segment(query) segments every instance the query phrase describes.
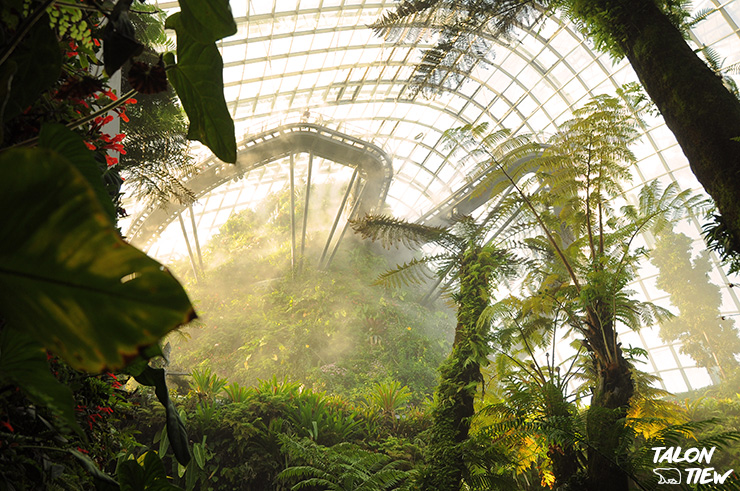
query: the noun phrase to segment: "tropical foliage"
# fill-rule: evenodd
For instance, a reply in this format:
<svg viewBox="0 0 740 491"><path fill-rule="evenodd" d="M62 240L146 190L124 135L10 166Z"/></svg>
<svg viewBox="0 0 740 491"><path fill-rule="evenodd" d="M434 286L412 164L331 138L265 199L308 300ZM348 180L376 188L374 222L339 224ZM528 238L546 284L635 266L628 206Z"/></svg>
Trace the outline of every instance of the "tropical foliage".
<svg viewBox="0 0 740 491"><path fill-rule="evenodd" d="M193 440L201 442L193 445L193 459L187 467L180 467L168 453L167 432L161 431L164 416L145 390L130 397L134 403L126 414L132 419L121 425L124 429L137 429L137 444L143 449L158 450L166 469L173 467L172 480L189 489L188 480L198 489L282 490L320 484L348 489L364 484L369 489L396 489L395 485L404 480L420 457L420 448L414 442L429 423L427 416L404 415L397 421L391 421L384 417L383 407L374 404L356 405L344 399L307 389L302 384L274 379L246 388L239 402L226 397L216 397L205 420L201 399L193 390L184 396L177 396L184 420L188 422Z"/></svg>
<svg viewBox="0 0 740 491"><path fill-rule="evenodd" d="M317 270L313 262L320 254L320 245L314 237L323 237L323 230L314 228L320 224L310 221L302 271L292 273L290 256L289 197L284 191L266 198L258 207L232 215L204 251L205 274L199 282L191 275L190 292L199 299L200 323L170 337L172 371L182 371L189 367L207 370L244 386L277 376L301 381L314 388L344 395L359 401L374 386L389 387L396 383L410 388L410 401L419 402L431 395L436 384L436 370L449 344L452 321L445 305L421 306L413 300L422 294L409 288L402 290L385 290L369 285L377 272L387 264L385 258L353 241L350 253L337 255L329 271ZM321 196L322 189L313 189L313 196ZM180 270L189 270L184 263ZM400 396L392 394L397 403ZM302 220L299 208L297 219Z"/></svg>
<svg viewBox="0 0 740 491"><path fill-rule="evenodd" d="M411 90L432 94L441 90L456 90L475 67L493 59L493 39L503 40L518 29L534 29L544 19L554 14L572 21L593 41L597 48L608 52L617 58L627 58L643 86L670 128L688 159L695 175L715 201L721 216L712 235L714 246L729 258L740 243L740 199L733 177L738 171L737 155L740 150L740 103L725 78L716 75L716 56L709 56L709 65L697 55L705 48L699 45L694 50L687 42L689 28L696 22L718 12L704 11L691 18L688 12L691 3L683 0L662 0L656 1L628 0L617 2L610 0L404 0L383 14L373 26L377 33L397 41L415 41L430 33L435 35L436 45L424 52L410 79Z"/></svg>
<svg viewBox="0 0 740 491"><path fill-rule="evenodd" d="M435 403L432 410L433 425L430 431L428 468L422 471L418 480L423 489L455 489L459 487L466 469L463 454L463 445L468 438L470 419L474 414L474 400L481 378L480 368L488 363L489 348L486 341L485 325L481 328L479 321L491 298L491 293L497 282L513 272L513 260L507 252L486 241L493 224L490 218L479 224L470 217L461 217L450 227L435 227L416 224L384 216L367 216L353 224L353 228L364 237L382 241L385 246L399 242L410 245L434 244L441 251L414 259L379 276L378 282L420 281L425 271L421 268L430 264L435 266L437 275L442 281L449 280L453 299L457 308L457 322L452 352L440 368L441 381L435 393Z"/></svg>
<svg viewBox="0 0 740 491"><path fill-rule="evenodd" d="M640 262L649 251L637 245L640 234L650 231L657 232L698 206L698 201L672 184L663 189L656 181L640 189L637 205L616 206L623 192L622 184L630 179L629 166L635 161L629 146L636 134L634 117L616 98L597 97L576 112L549 141L541 156L536 158L537 170L529 175L517 175L507 171L517 153L501 152L499 142L507 133L497 132L486 134L479 129L467 127L448 133L458 148L468 148L472 156L482 158L483 171L492 166L506 175L507 181L498 186L516 190L498 207L503 216L520 209L520 223L513 228L512 245L517 244L526 256L524 312L537 314L534 320L544 327L558 316L563 316L567 330L581 339L581 348L589 354L592 377L590 407L585 420L585 434L588 441L588 486L606 482L615 489L626 489L628 476L624 471L623 454L624 431L621 425L635 392L633 368L618 340L617 331L620 325L634 330L667 316L666 312L654 305L636 300L627 286L636 276ZM564 416L569 411L560 387L549 382L541 372L543 394L557 393L562 403L548 405L552 412L547 417ZM575 456L566 455L568 466L573 467Z"/></svg>
<svg viewBox="0 0 740 491"><path fill-rule="evenodd" d="M177 180L191 170L184 156L188 139L198 139L227 163L237 158L233 124L223 97L222 61L215 43L236 30L226 2L183 2L164 25L177 31L177 53L151 54L144 42L166 48L158 15L150 7L135 12L129 0L106 4L11 0L0 6L0 189L5 211L0 256L0 489L456 489L627 488L628 477L645 489L655 484L650 451L653 447L693 443L727 449L716 465L731 465L738 458L737 373L729 374L718 392L697 400L669 401L635 365L641 352L619 345L617 328L635 329L667 315L656 306L636 300L628 286L649 250L638 245L646 230L668 242L671 223L698 204L689 194L651 182L639 192L637 204L620 203L629 171L635 120L615 99L599 96L573 115L543 149L526 137L469 126L447 133L451 141L477 159L486 175L506 177L483 184L504 197L480 220L458 216L449 226L429 227L378 215L354 223L361 234L385 242L437 246L380 276L381 289L368 284L391 261L366 244L352 243L348 254L337 256L330 270L314 268L310 259L319 253L309 246L299 268L290 266L288 202L285 192L270 197L262 206L232 217L208 248L204 276L184 275L202 306L203 322L172 337L168 348L160 349L161 338L196 316L182 287L163 267L126 243L116 230L122 177L131 176L140 193L188 202L193 197ZM454 19L467 25L445 33L447 46L465 63L468 55L459 42L495 17L467 15ZM421 305L422 291L410 284L443 285L456 307L456 324L441 304ZM575 339L575 356L564 362L542 352L567 332ZM719 324L725 349L714 361L724 369L738 353L730 324ZM508 2L510 9L496 28L505 34L511 21L536 12L533 2ZM589 25L603 3L595 0L590 8L582 2L552 2L552 6L568 6ZM491 306L494 289L518 271L514 294ZM682 26L688 22L679 5L659 3L660 11ZM131 89L122 94L112 90L110 77L121 69ZM139 121L125 133L108 134L115 118ZM435 5L400 3L403 17ZM634 46L604 31L628 57ZM687 347L707 365L707 345ZM518 175L517 161L531 158L530 174ZM188 120L187 125L167 86L172 84ZM708 307L718 305L699 274ZM677 292L671 292L686 319L691 316ZM500 227L512 210L518 223ZM308 236L325 232L314 222ZM179 376L179 393L167 386ZM142 148L122 154L133 141ZM701 260L690 265L701 274ZM735 478L724 489L738 488Z"/></svg>
<svg viewBox="0 0 740 491"><path fill-rule="evenodd" d="M168 54L168 68L137 59L145 47L136 37L130 0L103 5L12 0L0 6L0 124L0 168L3 206L7 211L3 224L4 245L0 250L0 380L9 388L2 393L2 413L9 431L23 443L1 457L44 472L9 474L5 485L33 488L88 482L92 477L76 476L74 467L56 466L46 456L35 464L39 451L70 455L96 480L116 484L76 447L88 444L80 416L87 415L90 428L112 410L109 391L92 394L88 400L98 412L80 402L79 385L64 385L61 370L49 371L49 360L55 359L65 369L84 370L92 375L67 376L72 379L109 380L105 372L127 370L143 384L155 386L158 399L166 409L169 437L178 460L186 464L190 458L185 431L168 395L162 370L147 366L148 359L161 354L157 343L165 334L196 317L194 310L180 284L159 264L125 242L116 229L116 219L126 212L120 208L120 176L116 167L125 134L109 135L113 119L127 119L126 108L138 91L151 93L165 90L169 78L180 94L195 90L211 100L209 112L195 112L190 101L183 105L190 118L189 137L199 139L225 160L235 161L233 122L224 107L221 77L222 63L214 42L237 29L226 4L208 7L219 14L193 34L205 6L183 5L183 12L171 21L178 29L178 57ZM117 474L122 487L141 489L128 479L142 469L164 479L153 453L141 461L144 467L120 466ZM111 77L122 69L133 89L118 95L112 88ZM195 58L201 50L216 51L206 66ZM16 407L25 408L17 428L10 423L11 414L19 414ZM18 386L29 399L20 401L8 389ZM33 432L34 426L42 421L48 432ZM34 404L50 409L51 413L37 414ZM96 463L110 467L115 458L102 460Z"/></svg>
<svg viewBox="0 0 740 491"><path fill-rule="evenodd" d="M394 461L386 455L363 450L349 443L342 443L326 449L319 447L310 440L298 441L287 439L284 440L288 455L291 460L307 462L306 464L288 467L278 475L278 479L297 483L289 489L296 490L319 486L326 490L347 491L378 491L398 488L398 484L407 479L409 472L398 469L400 462Z"/></svg>

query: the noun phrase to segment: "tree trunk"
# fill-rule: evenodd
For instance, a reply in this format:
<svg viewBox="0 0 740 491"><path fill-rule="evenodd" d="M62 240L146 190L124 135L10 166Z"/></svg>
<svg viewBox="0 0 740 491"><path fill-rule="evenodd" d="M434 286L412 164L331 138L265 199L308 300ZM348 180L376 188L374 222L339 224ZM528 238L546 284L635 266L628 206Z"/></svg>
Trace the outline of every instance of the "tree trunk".
<svg viewBox="0 0 740 491"><path fill-rule="evenodd" d="M608 308L587 310L588 329L586 338L593 360L597 380L587 417L586 428L590 448L588 452L587 489L598 489L602 491L627 491L629 478L619 467L621 457L619 453L620 442L625 433L624 420L626 416L630 400L634 393L634 387L629 364L622 354L621 348L617 345L613 324L602 320L612 318Z"/></svg>
<svg viewBox="0 0 740 491"><path fill-rule="evenodd" d="M552 489L574 489L574 478L581 469L580 454L567 436L561 443L551 443L548 448L547 455L550 460L555 481ZM544 402L544 415L546 420L555 421L558 426L558 430L567 435L573 435L577 432L574 427L575 418L572 413L573 404L569 403L561 387L551 381L543 381L540 388Z"/></svg>
<svg viewBox="0 0 740 491"><path fill-rule="evenodd" d="M428 460L428 466L422 473L419 480L420 488L425 491L454 491L459 490L466 466L461 444L469 437L470 421L474 414L474 401L477 384L482 380L480 365L474 358L475 352L474 345L483 339L478 330L478 320L488 303L487 284L486 276L478 269L478 249L474 248L466 252L460 268L460 287L458 301L457 324L452 352L440 368L441 381L436 391L436 404L432 412L433 421L430 436Z"/></svg>
<svg viewBox="0 0 740 491"><path fill-rule="evenodd" d="M693 52L677 29L651 0L589 0L576 4L586 5L575 10L590 10L591 17L595 11L604 14L612 37L626 55L642 84L662 114L668 127L672 131L688 160L695 176L715 201L726 225L736 241L740 242L740 142L730 140L740 136L740 103L724 86L721 79Z"/></svg>

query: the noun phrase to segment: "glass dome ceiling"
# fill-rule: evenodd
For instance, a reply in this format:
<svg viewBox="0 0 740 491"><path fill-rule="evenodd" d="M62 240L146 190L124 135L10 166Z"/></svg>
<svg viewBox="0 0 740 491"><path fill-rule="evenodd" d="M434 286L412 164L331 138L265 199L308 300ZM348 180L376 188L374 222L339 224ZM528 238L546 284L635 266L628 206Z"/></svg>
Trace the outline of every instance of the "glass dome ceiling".
<svg viewBox="0 0 740 491"><path fill-rule="evenodd" d="M236 35L219 42L224 62L224 94L235 123L240 150L246 150L276 129L304 122L338 135L371 144L388 155L393 166L385 203L394 215L415 220L446 203L467 184L474 163L451 158L442 135L445 130L465 124L489 123L491 129L508 128L516 132L536 133L543 141L572 111L597 94L614 94L618 87L638 79L626 61L615 63L606 55L601 54L571 25L553 16L532 29L520 29L510 42L491 40L493 49L486 60L479 60L467 81L432 98L414 92L407 84L423 48L433 46L434 38L422 37L416 42L395 43L376 36L368 26L396 2L389 0L242 0L230 2L239 29ZM134 243L162 261L193 255L211 237L233 212L250 207L270 193L283 189L293 176L295 187L305 186L305 181L345 183L352 179L352 169L305 149L236 170L215 160L208 149L195 145L192 152L202 169L217 176L207 182L190 178L199 200L189 208L170 203L162 212L132 204L126 206L132 216L122 228ZM639 160L634 169L634 188L654 178L678 182L682 188L701 189L672 134L658 117L648 121L639 144L634 149ZM651 360L644 369L662 376L664 388L678 392L711 383L708 373L678 351L678 343L664 344L653 328L621 334L623 344L648 348ZM740 0L695 0L693 9L715 9L689 33L695 47L710 46L724 59L724 67L740 62ZM647 299L670 308L666 294L654 287L657 270L648 264L634 288ZM720 268L715 268L710 280L723 288L722 315L732 316L740 314L740 302ZM699 239L699 223L684 224L679 231ZM169 12L178 3L159 1L158 5ZM142 224L147 221L152 233L142 233ZM700 240L695 241L696 250L704 248Z"/></svg>

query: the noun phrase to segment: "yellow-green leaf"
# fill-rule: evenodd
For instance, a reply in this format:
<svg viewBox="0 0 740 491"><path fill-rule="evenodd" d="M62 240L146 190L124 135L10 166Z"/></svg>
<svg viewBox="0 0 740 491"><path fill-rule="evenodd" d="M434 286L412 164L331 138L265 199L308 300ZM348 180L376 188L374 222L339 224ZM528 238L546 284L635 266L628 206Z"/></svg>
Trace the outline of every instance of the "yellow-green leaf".
<svg viewBox="0 0 740 491"><path fill-rule="evenodd" d="M49 149L33 148L8 150L0 154L0 202L5 213L0 226L0 314L12 328L25 330L40 343L63 358L74 368L94 372L120 369L144 349L178 326L194 318L195 314L186 293L175 279L158 263L122 240L109 220L85 178L61 155Z"/></svg>

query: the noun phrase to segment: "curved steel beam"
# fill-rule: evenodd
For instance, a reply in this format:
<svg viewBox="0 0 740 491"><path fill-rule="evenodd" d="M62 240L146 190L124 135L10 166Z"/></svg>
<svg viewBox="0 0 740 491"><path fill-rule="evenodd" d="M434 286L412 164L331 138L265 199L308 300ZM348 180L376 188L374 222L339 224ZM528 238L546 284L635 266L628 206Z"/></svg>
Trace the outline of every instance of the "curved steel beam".
<svg viewBox="0 0 740 491"><path fill-rule="evenodd" d="M356 168L365 183L365 189L357 213L362 214L380 210L385 200L393 175L392 160L384 150L373 144L320 125L309 123L297 123L284 125L248 138L239 144L236 165L224 164L213 156L205 161L201 171L187 180L186 184L198 198L230 180L242 178L249 171L289 155L309 152L330 161ZM171 202L157 203L138 214L133 221L127 233L128 240L136 246L146 248L161 234L164 229L186 209L187 205Z"/></svg>

